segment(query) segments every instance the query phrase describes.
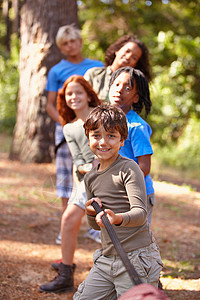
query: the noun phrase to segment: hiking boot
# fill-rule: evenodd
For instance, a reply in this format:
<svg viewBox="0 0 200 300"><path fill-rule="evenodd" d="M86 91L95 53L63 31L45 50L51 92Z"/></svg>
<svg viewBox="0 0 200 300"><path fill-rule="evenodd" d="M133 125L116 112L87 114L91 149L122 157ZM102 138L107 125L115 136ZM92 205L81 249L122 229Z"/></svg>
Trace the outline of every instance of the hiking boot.
<svg viewBox="0 0 200 300"><path fill-rule="evenodd" d="M73 277L74 271L73 266L68 265L64 265L61 261L59 268L58 274L53 280L46 284L40 286L39 290L41 291L39 292L44 292L51 293L49 292L57 293L68 292L73 291L74 287L73 281Z"/></svg>
<svg viewBox="0 0 200 300"><path fill-rule="evenodd" d="M61 264L62 260L61 258L60 260L58 260L51 264L52 268L57 271L59 270L60 262ZM76 265L77 264L73 264L72 266L73 270L74 273L76 266Z"/></svg>
<svg viewBox="0 0 200 300"><path fill-rule="evenodd" d="M60 264L62 261L62 259L58 259L60 260L57 260L53 263L51 265L54 270L58 271L59 269Z"/></svg>

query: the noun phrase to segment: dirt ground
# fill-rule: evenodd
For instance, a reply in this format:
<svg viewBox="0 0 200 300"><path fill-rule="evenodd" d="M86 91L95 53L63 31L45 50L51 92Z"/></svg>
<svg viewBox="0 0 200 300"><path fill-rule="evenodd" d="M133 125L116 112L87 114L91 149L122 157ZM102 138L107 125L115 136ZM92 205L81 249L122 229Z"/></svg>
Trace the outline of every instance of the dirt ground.
<svg viewBox="0 0 200 300"><path fill-rule="evenodd" d="M56 276L56 272L51 268L51 263L61 257L61 248L54 243L59 230L61 211L61 201L55 197L55 164L31 164L23 165L18 162L9 160L7 153L0 152L0 264L1 268L0 277L0 299L6 300L13 299L35 299L60 299L71 300L74 294L41 294L38 290L39 285L44 283ZM161 275L161 279L166 295L171 299L177 300L188 299L192 300L200 298L200 192L192 190L189 186L180 186L162 181L154 181L156 193L156 206L153 213L152 230L159 246L164 264L164 268ZM82 236L87 230L87 223L84 217L78 239L78 244L74 261L77 265L75 276L75 288L85 278L92 264L92 253L100 245Z"/></svg>

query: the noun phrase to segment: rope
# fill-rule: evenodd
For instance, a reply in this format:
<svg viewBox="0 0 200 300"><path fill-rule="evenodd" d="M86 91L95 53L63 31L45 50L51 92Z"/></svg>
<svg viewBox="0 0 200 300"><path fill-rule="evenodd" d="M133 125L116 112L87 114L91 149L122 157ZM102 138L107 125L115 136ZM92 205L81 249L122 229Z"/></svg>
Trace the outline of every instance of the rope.
<svg viewBox="0 0 200 300"><path fill-rule="evenodd" d="M102 221L107 231L110 238L113 243L115 248L125 267L133 283L133 284L138 285L142 283L142 282L137 273L135 269L131 263L123 247L122 246L116 233L110 222L105 213L104 214L102 217ZM99 205L96 201L93 201L92 204L91 204L97 213L103 211Z"/></svg>

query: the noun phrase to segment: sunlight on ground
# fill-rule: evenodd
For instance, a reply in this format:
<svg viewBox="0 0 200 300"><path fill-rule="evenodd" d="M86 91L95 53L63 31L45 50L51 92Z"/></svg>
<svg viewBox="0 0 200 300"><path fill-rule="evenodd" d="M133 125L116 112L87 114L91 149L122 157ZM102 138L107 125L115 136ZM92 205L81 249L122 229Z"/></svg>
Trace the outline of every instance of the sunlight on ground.
<svg viewBox="0 0 200 300"><path fill-rule="evenodd" d="M61 202L55 195L55 166L51 164L38 165L34 164L23 165L18 162L9 161L4 155L0 161L0 178L1 182L0 199L0 206L1 210L0 221L1 238L0 243L0 258L2 267L0 277L0 298L5 292L9 294L17 293L16 299L24 300L23 296L26 292L30 299L56 299L71 300L73 295L46 295L38 293L38 285L52 279L56 274L50 264L61 257L61 247L54 244L60 224ZM199 245L200 239L200 193L191 190L189 186L181 186L160 181L154 181L156 196L156 205L153 213L152 224L153 233L159 245L164 265L161 281L170 299L177 300L196 300L200 291L199 267L200 259ZM92 264L92 257L94 250L100 245L83 238L88 226L85 215L81 227L74 261L77 265L75 277L75 286L77 287L87 275Z"/></svg>
<svg viewBox="0 0 200 300"><path fill-rule="evenodd" d="M49 263L61 257L61 250L59 246L53 245L36 244L19 242L6 240L1 240L0 243L1 255L7 254L6 255L8 263L10 260L15 261L19 263L22 262L40 262ZM200 279L190 279L186 280L179 278L161 278L162 285L167 290L191 290L200 291ZM22 281L31 283L35 284L43 279L43 275L34 270L26 263L25 268L23 273L19 275ZM92 263L92 256L93 250L89 251L85 249L77 249L75 256L75 260L77 264L88 262ZM80 274L83 278L87 275L88 271L85 271Z"/></svg>
<svg viewBox="0 0 200 300"><path fill-rule="evenodd" d="M56 245L52 245L36 244L20 242L5 240L1 240L0 243L0 251L1 255L5 255L3 254L6 253L7 259L12 258L10 259L15 260L19 262L21 260L28 260L26 259L37 260L47 262L56 260L61 257L61 247ZM89 251L87 250L89 249L81 249L81 248L76 250L75 256L75 260L80 261L83 263L86 262L91 261L92 263L92 255L94 251L93 250Z"/></svg>
<svg viewBox="0 0 200 300"><path fill-rule="evenodd" d="M154 181L154 186L155 190L159 190L159 194L166 194L166 190L167 192L167 194L180 195L190 192L192 194L196 196L199 201L200 201L200 193L194 191L190 191L190 187L188 186L179 186L174 184L158 181ZM199 204L200 206L200 203Z"/></svg>
<svg viewBox="0 0 200 300"><path fill-rule="evenodd" d="M186 280L178 278L161 278L161 281L165 289L170 290L177 290L200 291L200 279L190 279Z"/></svg>
<svg viewBox="0 0 200 300"><path fill-rule="evenodd" d="M0 243L1 254L2 256L5 252L9 261L9 257L17 261L29 259L34 259L46 262L55 260L59 257L61 256L61 252L60 247L59 247L55 245L34 244L25 242L21 242L5 240L1 240Z"/></svg>

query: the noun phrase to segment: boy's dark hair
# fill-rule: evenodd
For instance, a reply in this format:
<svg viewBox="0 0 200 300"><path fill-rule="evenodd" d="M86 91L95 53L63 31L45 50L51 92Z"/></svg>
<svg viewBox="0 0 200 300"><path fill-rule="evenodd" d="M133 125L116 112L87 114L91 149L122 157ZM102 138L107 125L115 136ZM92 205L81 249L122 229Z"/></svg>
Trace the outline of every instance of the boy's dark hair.
<svg viewBox="0 0 200 300"><path fill-rule="evenodd" d="M142 113L141 112L144 106L145 108L146 116L148 115L151 109L152 103L150 97L149 86L147 81L144 75L141 71L128 66L129 67L123 67L118 69L112 73L109 83L109 88L110 88L114 81L120 74L124 72L129 74L130 80L130 86L133 87L134 85L134 81L135 79L138 95L139 95L139 99L137 103L133 103L132 106L133 110L138 113Z"/></svg>
<svg viewBox="0 0 200 300"><path fill-rule="evenodd" d="M105 65L108 66L112 65L116 55L115 56L116 51L120 50L124 45L130 42L132 42L138 45L142 51L142 54L135 67L137 69L141 70L144 74L147 80L150 81L152 80L151 69L149 61L149 53L148 49L145 44L138 39L135 35L125 35L121 37L117 40L117 41L108 47L105 53Z"/></svg>
<svg viewBox="0 0 200 300"><path fill-rule="evenodd" d="M114 130L112 129L117 130L120 134L122 140L126 140L128 135L128 130L126 117L124 113L120 108L113 106L109 104L103 104L99 106L98 106L91 111L86 120L84 124L85 132L87 137L89 138L89 131L92 131L97 129L98 127L102 125L105 129L107 131Z"/></svg>

